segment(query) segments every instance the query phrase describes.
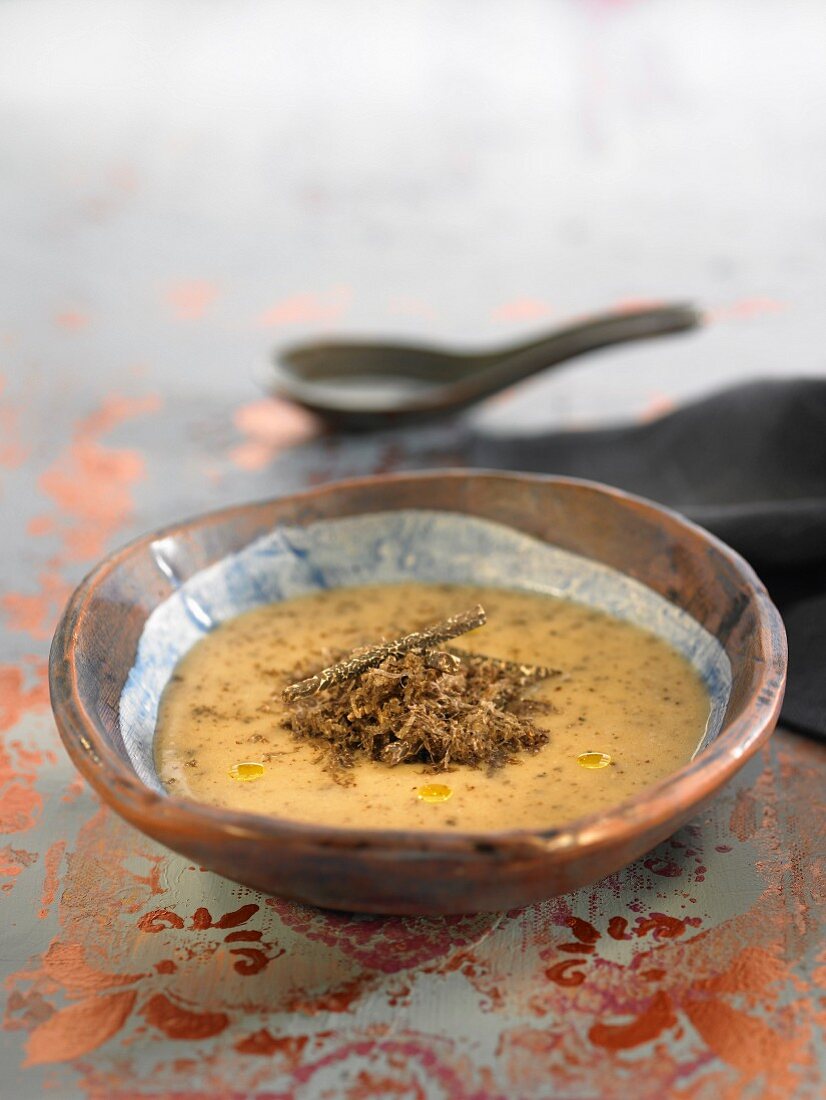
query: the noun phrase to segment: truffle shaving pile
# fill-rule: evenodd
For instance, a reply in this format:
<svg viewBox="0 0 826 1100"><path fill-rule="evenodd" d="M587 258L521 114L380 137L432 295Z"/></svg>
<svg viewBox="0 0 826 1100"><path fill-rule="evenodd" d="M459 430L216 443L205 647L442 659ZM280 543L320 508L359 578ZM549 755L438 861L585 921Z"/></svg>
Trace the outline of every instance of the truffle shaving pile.
<svg viewBox="0 0 826 1100"><path fill-rule="evenodd" d="M555 671L443 648L389 656L376 667L365 670L359 677L332 686L312 696L294 700L285 722L296 739L317 742L325 768L340 782L349 783L347 772L363 754L392 767L403 762L419 762L438 773L460 764L496 769L507 763L520 751L535 751L548 741L548 734L533 723L529 714L552 709L549 704L523 698L524 690Z"/></svg>

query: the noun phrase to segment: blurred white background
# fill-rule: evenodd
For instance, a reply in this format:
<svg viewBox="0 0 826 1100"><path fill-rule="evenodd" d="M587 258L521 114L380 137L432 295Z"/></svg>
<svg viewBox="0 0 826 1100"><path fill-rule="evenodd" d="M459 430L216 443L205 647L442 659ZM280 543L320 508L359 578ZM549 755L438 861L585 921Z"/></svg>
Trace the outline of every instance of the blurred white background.
<svg viewBox="0 0 826 1100"><path fill-rule="evenodd" d="M826 7L818 0L399 0L390 4L363 0L107 0L6 0L0 6L0 338L6 371L83 376L92 386L136 364L168 392L189 386L239 399L254 393L251 367L274 344L325 331L396 334L483 344L538 331L568 317L633 299L692 299L711 311L715 324L703 335L611 351L520 391L512 400L479 414L483 422L541 424L644 411L666 396L686 396L726 381L758 375L820 372L824 364L822 318L826 276Z"/></svg>

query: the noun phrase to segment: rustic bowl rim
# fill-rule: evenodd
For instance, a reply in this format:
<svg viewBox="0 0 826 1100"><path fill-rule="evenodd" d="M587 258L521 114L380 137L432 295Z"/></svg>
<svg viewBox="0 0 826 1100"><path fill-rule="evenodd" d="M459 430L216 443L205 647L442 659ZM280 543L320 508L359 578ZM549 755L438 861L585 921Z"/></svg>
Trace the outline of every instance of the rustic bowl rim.
<svg viewBox="0 0 826 1100"><path fill-rule="evenodd" d="M71 759L91 785L119 814L145 832L198 830L203 837L293 842L304 850L366 849L398 855L465 853L471 860L495 851L516 854L588 854L630 839L660 819L676 816L678 809L699 806L734 775L771 735L780 712L786 680L787 646L783 620L751 566L735 550L673 509L597 481L561 476L460 468L382 474L334 481L303 491L203 512L138 536L102 559L79 584L68 601L52 641L49 666L50 699L59 731ZM278 817L217 807L152 791L108 742L106 735L80 701L76 655L89 605L98 586L129 557L152 543L213 521L282 502L309 503L327 494L396 482L479 478L525 484L578 486L632 506L697 536L730 562L753 602L766 655L762 670L734 722L724 722L715 740L690 762L633 797L614 806L552 828L479 831L357 828L290 821Z"/></svg>

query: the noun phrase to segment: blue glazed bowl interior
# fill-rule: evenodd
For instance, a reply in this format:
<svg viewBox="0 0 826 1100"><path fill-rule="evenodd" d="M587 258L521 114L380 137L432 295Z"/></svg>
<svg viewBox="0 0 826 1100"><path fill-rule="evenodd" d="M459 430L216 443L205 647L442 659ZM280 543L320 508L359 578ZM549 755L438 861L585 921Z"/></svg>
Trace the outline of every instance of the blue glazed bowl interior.
<svg viewBox="0 0 826 1100"><path fill-rule="evenodd" d="M176 584L176 593L158 606L147 619L120 701L120 722L124 744L137 775L152 790L163 792L153 762L153 740L160 696L177 662L202 636L226 620L255 607L330 588L411 581L481 585L551 594L591 606L654 632L683 654L699 672L711 696L711 713L698 752L715 738L721 727L731 691L731 665L719 641L688 614L636 580L599 563L548 544L502 524L462 514L422 510L400 510L317 522L306 526L283 525L185 580L176 566L179 556L174 538L158 539L152 546L153 559L166 579Z"/></svg>

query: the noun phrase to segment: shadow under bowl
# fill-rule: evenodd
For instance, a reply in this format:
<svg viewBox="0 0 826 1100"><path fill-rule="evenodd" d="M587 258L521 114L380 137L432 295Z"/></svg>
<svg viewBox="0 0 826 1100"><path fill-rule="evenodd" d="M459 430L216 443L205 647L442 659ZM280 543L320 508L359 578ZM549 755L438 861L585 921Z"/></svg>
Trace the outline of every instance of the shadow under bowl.
<svg viewBox="0 0 826 1100"><path fill-rule="evenodd" d="M149 534L107 557L85 580L70 599L53 641L50 665L51 702L62 738L76 766L111 807L138 829L203 866L260 890L329 908L386 914L450 914L518 907L592 883L643 855L696 814L770 736L780 711L786 675L786 643L780 616L751 568L724 543L672 512L609 487L565 478L479 472L440 471L338 482L300 495L219 511ZM250 606L323 587L407 579L478 583L558 592L631 618L678 644L705 677L711 693L713 721L705 745L690 763L625 803L552 829L465 833L330 827L219 808L165 795L153 771L151 743L158 697L177 660L211 625Z"/></svg>

